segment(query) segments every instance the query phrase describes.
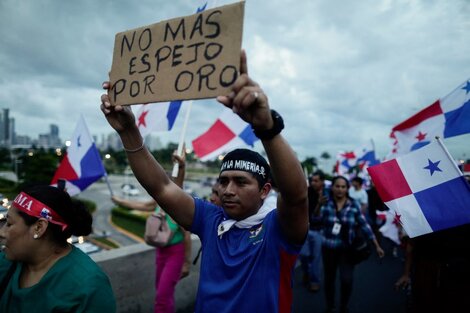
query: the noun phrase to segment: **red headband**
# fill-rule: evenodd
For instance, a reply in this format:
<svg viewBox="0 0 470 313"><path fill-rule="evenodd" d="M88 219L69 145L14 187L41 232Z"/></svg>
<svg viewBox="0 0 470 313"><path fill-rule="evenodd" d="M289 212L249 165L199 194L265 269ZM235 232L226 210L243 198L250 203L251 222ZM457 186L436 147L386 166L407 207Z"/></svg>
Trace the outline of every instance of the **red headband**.
<svg viewBox="0 0 470 313"><path fill-rule="evenodd" d="M13 201L13 205L18 209L23 212L31 216L39 218L45 218L49 222L61 226L63 232L68 226L64 220L54 211L46 205L34 198L23 192L20 192Z"/></svg>

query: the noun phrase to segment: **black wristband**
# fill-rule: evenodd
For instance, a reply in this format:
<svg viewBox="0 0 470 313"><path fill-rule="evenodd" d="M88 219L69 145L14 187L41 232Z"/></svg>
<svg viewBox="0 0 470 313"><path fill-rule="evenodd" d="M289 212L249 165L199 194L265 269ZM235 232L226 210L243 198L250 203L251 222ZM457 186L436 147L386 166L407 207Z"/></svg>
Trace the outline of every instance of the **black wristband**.
<svg viewBox="0 0 470 313"><path fill-rule="evenodd" d="M273 125L271 129L263 130L257 130L253 129L254 134L261 140L269 140L271 139L280 133L284 128L284 123L282 117L275 110L271 110L271 114L273 121Z"/></svg>

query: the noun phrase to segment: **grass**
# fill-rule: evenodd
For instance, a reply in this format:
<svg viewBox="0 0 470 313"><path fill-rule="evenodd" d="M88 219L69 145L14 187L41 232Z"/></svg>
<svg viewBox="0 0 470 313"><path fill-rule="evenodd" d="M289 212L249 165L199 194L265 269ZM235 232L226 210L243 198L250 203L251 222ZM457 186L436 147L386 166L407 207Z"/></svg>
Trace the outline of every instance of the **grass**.
<svg viewBox="0 0 470 313"><path fill-rule="evenodd" d="M96 241L100 243L109 249L112 249L119 248L119 245L117 244L113 241L109 240L106 238L93 238L93 241Z"/></svg>
<svg viewBox="0 0 470 313"><path fill-rule="evenodd" d="M114 224L122 228L143 239L144 236L146 219L144 216L136 215L132 214L129 210L119 207L115 207L112 211L112 215L111 219Z"/></svg>

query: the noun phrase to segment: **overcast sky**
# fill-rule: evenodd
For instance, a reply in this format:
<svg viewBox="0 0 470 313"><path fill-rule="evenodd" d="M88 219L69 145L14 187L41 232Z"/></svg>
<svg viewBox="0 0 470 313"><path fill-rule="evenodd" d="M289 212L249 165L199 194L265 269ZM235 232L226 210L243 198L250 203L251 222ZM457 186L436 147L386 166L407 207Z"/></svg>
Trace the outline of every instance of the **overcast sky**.
<svg viewBox="0 0 470 313"><path fill-rule="evenodd" d="M286 123L284 134L302 160L308 156L319 156L324 150L335 156L338 150L351 150L372 139L381 158L390 151L389 133L392 127L451 91L470 77L470 2L466 0L378 0L344 1L335 0L307 1L276 0L264 1L247 0L242 46L247 50L250 75L258 82L269 96L271 106L280 112ZM79 114L83 114L92 134L99 136L113 132L99 109L101 86L111 66L115 34L122 31L193 13L202 0L144 0L134 1L112 0L83 0L71 1L49 0L0 0L0 108L10 108L10 116L15 118L17 134L37 137L37 133L49 133L49 123L59 124L61 139L68 139L74 130ZM187 137L188 143L208 128L223 109L215 100L194 101ZM469 135L444 140L455 158L470 158ZM173 131L161 135L162 141L178 141L184 115L179 116ZM217 1L218 6L234 1Z"/></svg>

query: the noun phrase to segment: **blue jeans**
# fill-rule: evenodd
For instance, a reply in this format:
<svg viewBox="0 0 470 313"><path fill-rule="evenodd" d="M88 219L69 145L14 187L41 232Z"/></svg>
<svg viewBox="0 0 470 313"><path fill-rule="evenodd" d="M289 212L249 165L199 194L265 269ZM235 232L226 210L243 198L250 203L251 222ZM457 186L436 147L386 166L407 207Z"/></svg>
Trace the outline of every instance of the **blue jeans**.
<svg viewBox="0 0 470 313"><path fill-rule="evenodd" d="M304 273L308 273L310 283L320 284L322 252L322 236L319 230L309 230L307 238L300 252L300 259L302 268Z"/></svg>

